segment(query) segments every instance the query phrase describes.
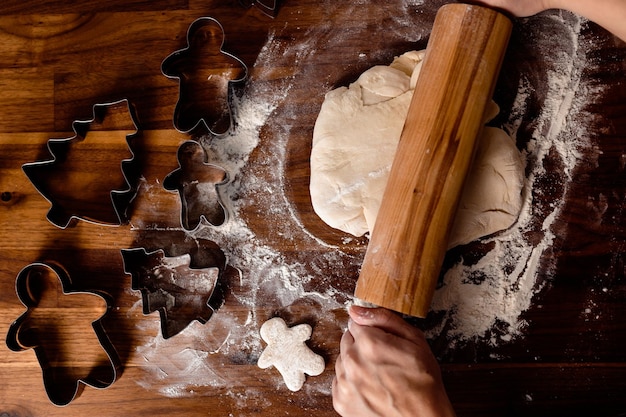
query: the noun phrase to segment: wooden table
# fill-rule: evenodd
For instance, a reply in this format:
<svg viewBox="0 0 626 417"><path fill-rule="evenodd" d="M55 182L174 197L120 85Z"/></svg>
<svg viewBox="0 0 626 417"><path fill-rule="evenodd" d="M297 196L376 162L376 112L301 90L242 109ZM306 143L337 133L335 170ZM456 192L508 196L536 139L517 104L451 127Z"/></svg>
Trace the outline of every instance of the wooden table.
<svg viewBox="0 0 626 417"><path fill-rule="evenodd" d="M310 208L308 193L308 163L313 125L326 91L350 82L371 65L384 64L409 49L424 49L436 10L443 2L343 2L283 1L275 18L234 2L183 0L171 1L45 2L4 2L0 9L0 246L0 334L6 335L12 322L26 310L14 292L18 271L34 262L53 261L65 266L77 289L106 291L113 299L103 325L120 358L123 372L112 386L102 391L87 387L66 409L51 405L43 386L41 369L33 351L14 352L0 345L0 415L5 416L131 415L232 416L333 415L330 387L339 340L346 323L345 304L350 298L367 240L348 237L323 225ZM611 416L626 412L626 296L625 265L626 46L595 25L555 12L517 22L496 95L503 114L494 123L505 123L514 112L518 86L526 82L528 96L517 135L519 149L526 149L548 102L553 74L563 70L553 58L562 53L572 55L579 81L566 126L577 126L586 144L568 178L553 154L533 196L538 220L559 197L564 201L549 229L555 237L549 250L542 251L536 278L543 286L523 316L528 326L510 342L492 344L487 337L454 344L445 331L431 336L433 349L441 361L448 392L460 416ZM141 130L141 146L135 160L141 166L138 195L130 206L130 222L116 227L82 222L62 230L45 219L50 206L22 172L22 164L48 159L46 140L72 137L72 121L92 118L92 105L127 99L135 106ZM249 71L245 85L236 89L239 131L249 141L258 131L258 147L237 150L232 138L213 139L176 132L171 122L178 95L178 83L161 75L160 63L171 53L185 46L186 28L200 16L212 16L222 24L226 37L224 50L242 59ZM164 249L173 257L208 241L216 242L231 266L221 275L222 302L206 324L195 322L180 334L166 340L159 335L159 314L143 315L140 292L131 290L120 249ZM217 163L231 173L231 183L221 190L230 199L231 219L222 227L203 226L192 233L181 229L179 196L162 188L163 178L179 166L175 155L180 143L193 138L202 141ZM263 348L257 329L265 320L278 314L290 324L309 323L315 328L309 345L326 359L327 369L320 377L309 377L301 392L289 392L274 369L260 370L255 363ZM94 313L96 306L69 307L61 302L49 313L53 324L77 326L78 318ZM481 242L451 250L446 269L460 258L473 258L486 249ZM98 344L83 344L82 336L91 328L76 329L76 341L64 348L82 350L86 362ZM575 26L574 50L562 51L569 26ZM226 150L249 159L234 161L223 156ZM436 316L419 324L432 329ZM537 232L528 231L527 240L540 239Z"/></svg>

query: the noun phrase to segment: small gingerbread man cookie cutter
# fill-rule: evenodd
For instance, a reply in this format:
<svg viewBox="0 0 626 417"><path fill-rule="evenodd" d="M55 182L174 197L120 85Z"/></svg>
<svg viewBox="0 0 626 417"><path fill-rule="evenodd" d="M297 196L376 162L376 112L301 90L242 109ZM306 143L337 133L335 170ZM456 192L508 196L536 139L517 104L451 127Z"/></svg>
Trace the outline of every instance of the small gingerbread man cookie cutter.
<svg viewBox="0 0 626 417"><path fill-rule="evenodd" d="M65 406L79 396L85 386L101 389L111 386L121 373L122 365L116 350L106 333L102 321L111 307L113 301L107 294L97 291L76 291L66 270L56 263L39 262L30 264L21 270L16 279L16 293L27 311L10 325L6 340L8 348L17 352L33 349L35 353L42 370L44 387L51 402L58 406ZM65 364L67 352L73 349L83 351L84 347L75 347L76 339L58 336L62 331L54 332L55 325L41 329L33 315L43 299L43 291L51 290L41 283L47 279L60 281L62 293L70 299L72 294L87 294L97 296L106 303L106 312L96 320L91 322L94 333L108 360L110 367L100 365L96 368L85 370L77 366L78 371L71 372L73 363ZM57 346L58 340L64 340L68 343L72 343L72 347L64 346ZM68 325L62 325L58 329L67 329Z"/></svg>
<svg viewBox="0 0 626 417"><path fill-rule="evenodd" d="M305 374L312 376L320 375L325 370L325 362L323 358L312 351L305 342L311 337L312 327L307 324L300 324L289 328L281 317L274 317L263 324L260 330L261 337L268 344L256 363L262 370L274 366L281 374L288 389L292 391L297 391L301 389L306 379Z"/></svg>
<svg viewBox="0 0 626 417"><path fill-rule="evenodd" d="M207 162L207 154L201 144L195 141L186 141L178 148L178 158L179 168L167 175L163 182L163 187L167 190L178 192L181 202L181 225L185 230L190 231L197 229L204 220L213 226L221 226L227 219L227 211L222 203L218 187L227 183L229 179L227 172L219 166Z"/></svg>

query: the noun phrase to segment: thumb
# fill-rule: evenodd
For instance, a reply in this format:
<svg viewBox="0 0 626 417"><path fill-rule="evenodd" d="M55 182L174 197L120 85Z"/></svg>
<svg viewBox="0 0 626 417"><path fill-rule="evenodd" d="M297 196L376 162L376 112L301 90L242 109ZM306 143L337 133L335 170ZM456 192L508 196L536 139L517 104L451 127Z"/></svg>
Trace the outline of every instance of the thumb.
<svg viewBox="0 0 626 417"><path fill-rule="evenodd" d="M390 310L383 308L371 308L352 305L348 311L351 319L357 324L363 326L376 327L386 332L405 339L417 342L423 338L421 331L408 323L398 314Z"/></svg>

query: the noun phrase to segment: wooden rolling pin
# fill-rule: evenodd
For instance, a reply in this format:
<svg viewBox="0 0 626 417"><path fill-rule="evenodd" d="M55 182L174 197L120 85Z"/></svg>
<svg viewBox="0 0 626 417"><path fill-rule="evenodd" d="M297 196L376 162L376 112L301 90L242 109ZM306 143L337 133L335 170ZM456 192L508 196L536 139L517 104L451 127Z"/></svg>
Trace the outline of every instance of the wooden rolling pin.
<svg viewBox="0 0 626 417"><path fill-rule="evenodd" d="M446 4L438 11L428 44L421 71L410 106L377 219L369 243L354 295L363 301L413 316L424 317L429 310L445 254L449 235L465 180L475 152L477 137L482 128L485 109L491 98L509 38L512 24L508 18L494 10L480 6L463 4Z"/></svg>

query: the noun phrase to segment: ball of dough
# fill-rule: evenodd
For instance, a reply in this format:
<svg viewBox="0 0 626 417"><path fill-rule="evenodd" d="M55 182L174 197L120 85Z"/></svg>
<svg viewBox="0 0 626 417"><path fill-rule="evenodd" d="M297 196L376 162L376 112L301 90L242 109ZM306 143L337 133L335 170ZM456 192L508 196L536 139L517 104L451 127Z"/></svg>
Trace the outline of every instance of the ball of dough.
<svg viewBox="0 0 626 417"><path fill-rule="evenodd" d="M310 191L313 207L318 216L330 226L356 236L362 236L373 229L396 150L425 52L410 51L397 58L388 66L376 66L366 71L348 87L341 87L327 93L314 128L312 152L310 160L311 168ZM449 243L450 248L510 227L518 217L522 202L521 192L524 184L524 167L521 156L512 139L502 129L486 128L478 142L477 154L463 193ZM486 117L492 118L498 111L495 103L488 109Z"/></svg>

